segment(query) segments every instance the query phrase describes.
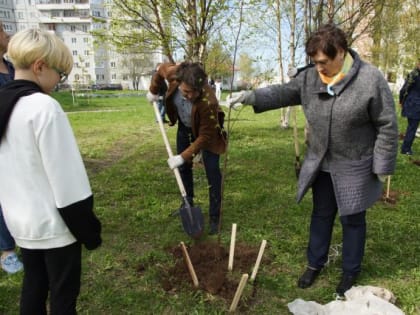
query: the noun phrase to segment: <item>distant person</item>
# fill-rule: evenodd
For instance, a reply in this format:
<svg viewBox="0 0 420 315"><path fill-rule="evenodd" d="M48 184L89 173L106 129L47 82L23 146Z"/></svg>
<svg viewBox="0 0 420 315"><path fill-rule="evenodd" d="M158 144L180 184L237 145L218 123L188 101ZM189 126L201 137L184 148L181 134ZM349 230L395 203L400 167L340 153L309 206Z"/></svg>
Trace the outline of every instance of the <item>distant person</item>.
<svg viewBox="0 0 420 315"><path fill-rule="evenodd" d="M210 78L209 80L209 84L212 89L215 90L215 82L213 78Z"/></svg>
<svg viewBox="0 0 420 315"><path fill-rule="evenodd" d="M357 53L348 46L345 33L333 24L326 24L310 35L306 43L306 53L312 60L314 66L305 68L286 84L269 86L251 91L245 91L233 94L227 101L230 106L240 103L252 105L256 113L301 104L308 123L308 141L305 159L299 174L297 201L301 200L308 190L312 188L313 208L311 218L307 251L307 268L298 280L298 287L306 288L312 285L328 261L328 254L336 215L338 210L342 228L342 272L341 279L336 288L336 293L341 296L354 285L361 270L366 238L366 210L380 198L386 176L393 173L395 167L398 144L398 129L393 96L383 75L373 66L362 61Z"/></svg>
<svg viewBox="0 0 420 315"><path fill-rule="evenodd" d="M167 123L170 121L166 120L166 114L165 97L167 90L167 85L166 83L160 85L160 89L158 93L158 98L157 103L162 122ZM156 69L153 73L153 74L156 73L161 63L158 63L156 67Z"/></svg>
<svg viewBox="0 0 420 315"><path fill-rule="evenodd" d="M24 268L24 273L20 304L20 315L47 314L46 303L49 299L49 311L50 315L76 314L76 302L80 291L81 271L81 247L82 243L88 249L96 249L101 243L101 225L93 211L93 197L86 171L70 124L59 103L49 95L57 83L65 81L73 66L73 56L63 41L50 32L33 29L28 29L17 33L10 40L8 54L15 67L15 80L7 83L0 89L0 185L0 196L7 225L21 251Z"/></svg>
<svg viewBox="0 0 420 315"><path fill-rule="evenodd" d="M207 83L207 76L202 67L199 63L184 62L180 64L163 63L153 77L149 90L148 97L149 101L156 101L162 84L168 83L168 90L166 94L166 107L171 126L178 123L178 127L176 139L177 154L167 160L171 169L178 168L186 191L188 202L193 206L194 191L193 186L192 159L201 152L207 178L209 190L209 217L210 225L209 234L217 234L219 226L221 199L221 187L220 154L224 153L226 148L226 140L223 128L223 121L224 113L220 108L213 90Z"/></svg>
<svg viewBox="0 0 420 315"><path fill-rule="evenodd" d="M21 271L23 269L23 265L17 256L15 250L16 245L14 240L9 231L4 220L3 213L0 205L0 247L1 255L0 260L1 268L8 273L11 274ZM0 54L1 58L0 63L0 87L10 81L14 79L14 69L12 64L4 58L5 53L6 53L10 37L4 30L3 24L0 20Z"/></svg>
<svg viewBox="0 0 420 315"><path fill-rule="evenodd" d="M418 128L420 120L420 58L414 70L410 72L405 81L400 91L399 96L399 101L402 108L402 116L407 118L408 123L405 135L401 149L401 153L408 155L413 155L412 146L416 136L416 132Z"/></svg>
<svg viewBox="0 0 420 315"><path fill-rule="evenodd" d="M216 79L215 84L215 92L217 100L220 102L221 98L222 88L222 81L220 79Z"/></svg>

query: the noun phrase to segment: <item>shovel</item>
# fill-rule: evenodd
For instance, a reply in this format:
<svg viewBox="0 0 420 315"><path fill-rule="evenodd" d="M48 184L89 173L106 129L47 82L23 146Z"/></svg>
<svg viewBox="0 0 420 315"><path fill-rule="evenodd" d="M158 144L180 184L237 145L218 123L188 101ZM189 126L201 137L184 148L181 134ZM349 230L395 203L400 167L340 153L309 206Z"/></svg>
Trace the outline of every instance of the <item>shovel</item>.
<svg viewBox="0 0 420 315"><path fill-rule="evenodd" d="M183 227L185 232L190 236L196 239L200 237L203 231L204 227L204 218L201 209L198 207L191 207L190 203L189 203L183 182L178 168L175 168L173 171L183 199L183 205L180 209L180 215ZM160 113L156 102L153 102L153 105L155 113L166 148L169 157L170 159L173 155L166 133Z"/></svg>

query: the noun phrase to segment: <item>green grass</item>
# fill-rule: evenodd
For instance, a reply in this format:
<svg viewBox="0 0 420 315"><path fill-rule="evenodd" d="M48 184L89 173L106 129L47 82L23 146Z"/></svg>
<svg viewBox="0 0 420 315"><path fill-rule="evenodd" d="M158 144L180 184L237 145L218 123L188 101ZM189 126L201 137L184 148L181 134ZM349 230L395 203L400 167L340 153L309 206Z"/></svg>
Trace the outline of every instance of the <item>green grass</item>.
<svg viewBox="0 0 420 315"><path fill-rule="evenodd" d="M231 301L226 302L207 293L192 290L188 284L174 292L166 292L161 285L162 270L174 264L166 249L183 241L190 245L193 241L183 232L179 218L167 217L180 203L179 191L172 172L166 164L167 155L161 136L153 116L153 110L144 97L90 98L89 103L73 106L71 95L60 92L57 97L67 111L77 111L69 116L87 167L95 197L96 212L103 224L103 245L99 250L83 252L83 269L81 293L78 302L78 312L84 314L226 314ZM340 255L332 255L330 263L312 288L304 290L297 288L296 281L305 266L305 249L307 244L309 219L312 206L309 193L299 205L295 203L296 181L294 166L295 158L292 129L283 130L279 128L279 110L256 115L248 107L239 113L233 112L231 117L234 124L231 134L226 173L221 241L224 246L229 247L231 223L238 223L237 241L258 247L262 239L269 241L265 253L272 261L260 266L254 296L248 288L240 302L240 314L288 314L287 304L297 298L325 303L331 301L340 275ZM398 297L398 305L408 315L420 314L419 220L420 194L417 190L420 168L410 162L409 157L399 155L397 171L391 182L391 190L399 193L397 205L390 205L378 202L368 212L368 236L362 274L358 284L386 287ZM18 314L19 298L22 274L8 276L0 272L0 314ZM206 178L203 169L195 169L196 202L208 217ZM341 228L337 219L332 244L335 248L340 243ZM299 136L303 148L303 117L299 110ZM176 127L167 128L170 141L174 143ZM420 140L416 139L413 149L420 153ZM407 123L401 119L400 131L404 132ZM203 241L216 239L206 235ZM145 267L144 271L139 270L140 265ZM419 154L412 159L420 159Z"/></svg>

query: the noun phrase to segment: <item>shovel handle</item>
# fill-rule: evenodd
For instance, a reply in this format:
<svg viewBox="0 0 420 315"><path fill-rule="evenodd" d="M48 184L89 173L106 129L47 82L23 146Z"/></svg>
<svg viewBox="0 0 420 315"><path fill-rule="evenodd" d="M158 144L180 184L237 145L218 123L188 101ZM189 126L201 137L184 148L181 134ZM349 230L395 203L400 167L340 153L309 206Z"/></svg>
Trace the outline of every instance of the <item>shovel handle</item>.
<svg viewBox="0 0 420 315"><path fill-rule="evenodd" d="M159 126L165 145L169 158L173 157L173 155L171 147L167 136L161 116L158 107L157 102L153 102L153 105L155 113L156 118L158 122ZM176 169L173 169L177 183L179 187L182 197L184 198L187 196L183 182L178 168L174 168Z"/></svg>

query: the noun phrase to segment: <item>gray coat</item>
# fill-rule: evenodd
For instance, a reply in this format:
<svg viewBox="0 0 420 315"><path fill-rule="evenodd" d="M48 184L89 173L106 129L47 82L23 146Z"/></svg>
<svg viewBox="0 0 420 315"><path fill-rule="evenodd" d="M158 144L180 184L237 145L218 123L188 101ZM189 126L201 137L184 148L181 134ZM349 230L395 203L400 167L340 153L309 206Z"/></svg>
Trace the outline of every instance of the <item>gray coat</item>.
<svg viewBox="0 0 420 315"><path fill-rule="evenodd" d="M325 159L328 163L340 215L348 215L357 213L369 208L382 194L382 183L378 180L377 175L390 175L395 170L398 142L398 129L393 96L383 75L374 67L362 61L356 52L350 50L354 63L348 75L333 87L334 96L329 95L326 90L326 86L320 79L315 67L309 67L298 74L296 78L283 85L275 85L255 90L252 104L256 113L288 106L301 104L309 126L308 146L298 181L297 200L299 203L314 181Z"/></svg>

